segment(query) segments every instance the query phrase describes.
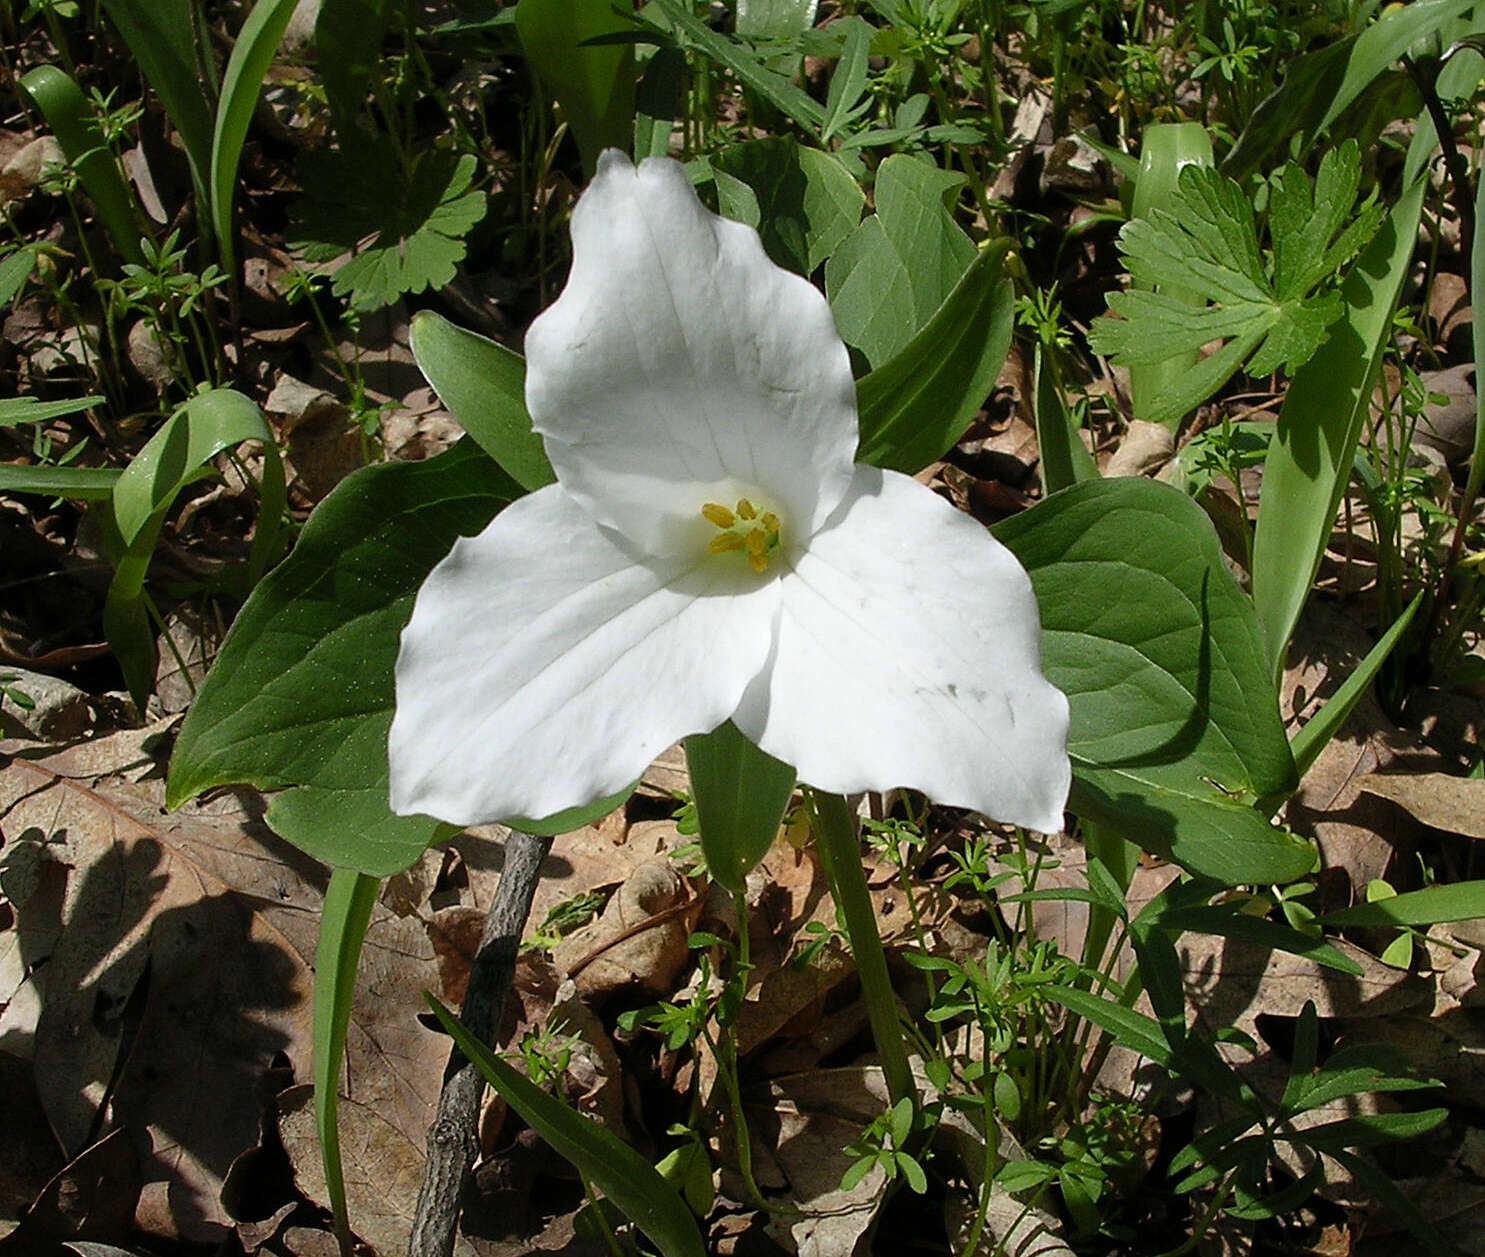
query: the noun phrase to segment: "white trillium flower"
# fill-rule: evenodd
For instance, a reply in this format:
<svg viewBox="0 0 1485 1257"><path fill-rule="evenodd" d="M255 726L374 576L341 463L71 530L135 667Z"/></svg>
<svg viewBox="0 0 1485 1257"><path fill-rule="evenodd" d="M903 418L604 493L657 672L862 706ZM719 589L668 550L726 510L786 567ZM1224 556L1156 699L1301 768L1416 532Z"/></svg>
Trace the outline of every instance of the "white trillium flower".
<svg viewBox="0 0 1485 1257"><path fill-rule="evenodd" d="M671 743L730 721L762 750L794 767L803 782L833 793L912 786L936 800L1044 831L1059 830L1069 783L1067 700L1040 673L1038 610L1026 572L987 531L908 476L854 463L859 428L849 359L824 298L809 282L770 263L754 230L706 211L678 162L654 157L639 164L609 150L572 215L573 265L566 289L527 333L526 402L558 480L510 505L478 536L459 540L422 586L400 645L390 749L392 808L461 824L550 815L623 790Z"/></svg>

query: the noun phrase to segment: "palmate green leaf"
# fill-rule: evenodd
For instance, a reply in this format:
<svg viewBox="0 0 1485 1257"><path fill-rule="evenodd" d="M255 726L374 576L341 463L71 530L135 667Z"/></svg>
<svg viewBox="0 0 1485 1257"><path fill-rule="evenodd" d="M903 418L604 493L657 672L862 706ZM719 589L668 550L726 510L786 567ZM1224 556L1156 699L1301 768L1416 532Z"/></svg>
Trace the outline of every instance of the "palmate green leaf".
<svg viewBox="0 0 1485 1257"><path fill-rule="evenodd" d="M1192 870L1230 884L1292 881L1313 866L1313 849L1268 821L1251 802L1292 792L1296 778L1256 617L1224 566L1215 532L1201 510L1181 492L1147 480L1124 479L1080 482L997 527L995 535L1015 553L1031 575L1043 620L1043 665L1049 679L1067 694L1072 709L1068 749L1075 769L1071 809Z"/></svg>
<svg viewBox="0 0 1485 1257"><path fill-rule="evenodd" d="M1253 208L1239 185L1215 171L1192 165L1182 170L1170 212L1158 209L1122 228L1118 242L1136 288L1109 296L1109 309L1121 318L1098 320L1089 331L1092 348L1129 367L1155 364L1219 340L1225 342L1219 350L1173 381L1144 417L1156 422L1177 418L1218 390L1246 360L1249 372L1261 376L1282 367L1291 375L1311 358L1344 308L1338 291L1320 289L1366 245L1382 220L1382 207L1370 202L1354 210L1361 165L1355 144L1349 143L1325 155L1313 187L1300 167L1287 166L1273 178L1269 219L1272 252L1262 252Z"/></svg>
<svg viewBox="0 0 1485 1257"><path fill-rule="evenodd" d="M964 178L909 155L894 155L885 159L877 170L875 186L876 212L864 220L831 256L825 266L826 289L841 336L876 368L898 354L937 312L976 257L976 246L949 214L944 200L964 183Z"/></svg>
<svg viewBox="0 0 1485 1257"><path fill-rule="evenodd" d="M405 172L389 143L356 131L342 139L340 149L308 153L303 160L305 197L295 208L294 234L311 262L327 262L353 249L356 254L334 274L333 292L349 299L356 310L370 311L393 303L403 295L438 289L451 281L466 250L464 237L486 214L484 193L470 189L477 165L475 157L437 150L416 156L411 172Z"/></svg>
<svg viewBox="0 0 1485 1257"><path fill-rule="evenodd" d="M173 808L212 786L245 782L263 789L308 787L275 800L274 815L284 837L326 862L373 875L388 875L408 865L447 829L426 817L393 817L387 807L387 734L394 705L394 669L399 637L418 587L458 536L476 533L522 490L470 441L428 462L371 466L346 479L312 514L292 554L259 585L237 618L181 729L167 783L167 805Z"/></svg>

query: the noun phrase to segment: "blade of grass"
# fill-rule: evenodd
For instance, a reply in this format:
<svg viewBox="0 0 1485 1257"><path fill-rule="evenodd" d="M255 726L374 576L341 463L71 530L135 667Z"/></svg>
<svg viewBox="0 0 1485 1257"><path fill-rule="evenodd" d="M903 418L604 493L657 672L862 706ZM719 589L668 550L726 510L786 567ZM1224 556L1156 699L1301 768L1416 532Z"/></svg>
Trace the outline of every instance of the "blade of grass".
<svg viewBox="0 0 1485 1257"><path fill-rule="evenodd" d="M210 156L209 217L218 238L223 271L236 278L233 212L238 166L244 141L265 78L297 0L257 0L234 44L223 78L221 97L217 109Z"/></svg>
<svg viewBox="0 0 1485 1257"><path fill-rule="evenodd" d="M312 1028L315 1113L328 1192L338 1241L343 1255L353 1252L353 1244L346 1202L338 1126L339 1082L360 952L380 886L380 879L343 868L333 869L325 896L316 954Z"/></svg>

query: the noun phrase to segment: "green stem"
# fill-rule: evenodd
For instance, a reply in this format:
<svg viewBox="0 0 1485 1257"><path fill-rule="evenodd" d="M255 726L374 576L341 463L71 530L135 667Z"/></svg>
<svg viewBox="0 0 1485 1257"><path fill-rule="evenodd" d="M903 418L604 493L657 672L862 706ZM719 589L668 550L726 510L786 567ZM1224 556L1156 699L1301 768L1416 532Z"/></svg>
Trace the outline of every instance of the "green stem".
<svg viewBox="0 0 1485 1257"><path fill-rule="evenodd" d="M845 919L846 929L858 970L863 999L893 1105L908 1098L917 1110L917 1098L900 1027L896 1004L867 883L861 866L859 841L853 817L842 796L806 790L806 799L822 865L833 896Z"/></svg>

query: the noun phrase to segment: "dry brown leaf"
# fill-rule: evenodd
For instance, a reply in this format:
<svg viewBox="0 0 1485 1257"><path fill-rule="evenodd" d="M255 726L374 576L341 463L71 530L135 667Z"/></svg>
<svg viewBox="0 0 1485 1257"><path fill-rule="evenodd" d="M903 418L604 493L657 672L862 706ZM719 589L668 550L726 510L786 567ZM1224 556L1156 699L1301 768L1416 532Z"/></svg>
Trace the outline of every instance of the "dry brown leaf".
<svg viewBox="0 0 1485 1257"><path fill-rule="evenodd" d="M0 1054L0 1118L0 1211L0 1234L4 1234L7 1222L12 1226L49 1180L62 1168L64 1159L50 1129L36 1093L30 1063L5 1053Z"/></svg>
<svg viewBox="0 0 1485 1257"><path fill-rule="evenodd" d="M135 1145L125 1131L117 1130L85 1149L50 1179L32 1204L22 1224L0 1244L0 1253L23 1255L47 1250L52 1242L71 1240L122 1241L130 1232L141 1187L141 1168Z"/></svg>
<svg viewBox="0 0 1485 1257"><path fill-rule="evenodd" d="M7 836L7 856L28 849L37 865L36 893L15 905L29 985L41 1004L32 1028L17 1022L12 1001L0 1028L13 1051L30 1036L38 1093L65 1148L82 1149L102 1119L133 1130L149 1184L141 1204L140 1225L193 1239L219 1240L228 1221L218 1195L232 1159L258 1141L259 1084L280 1052L301 1070L310 1063L309 970L301 951L260 911L256 896L240 893L193 857L190 848L213 849L184 817L165 817L154 800L159 785L105 782L92 786L61 776L45 765L14 759L0 773L0 814ZM106 1118L97 1114L112 1081L116 1080Z"/></svg>
<svg viewBox="0 0 1485 1257"><path fill-rule="evenodd" d="M1485 779L1469 779L1441 772L1393 773L1369 773L1358 782L1362 789L1395 802L1424 824L1443 831L1472 838L1485 839Z"/></svg>
<svg viewBox="0 0 1485 1257"><path fill-rule="evenodd" d="M355 1232L379 1254L388 1257L405 1252L423 1172L424 1151L372 1108L342 1098L339 1108L340 1137L348 1212ZM312 1087L305 1085L288 1089L279 1096L279 1131L300 1191L315 1203L328 1208L328 1195L315 1123ZM455 1252L472 1257L473 1249L461 1238L455 1238Z"/></svg>

